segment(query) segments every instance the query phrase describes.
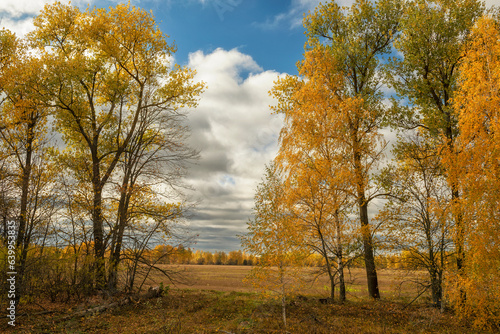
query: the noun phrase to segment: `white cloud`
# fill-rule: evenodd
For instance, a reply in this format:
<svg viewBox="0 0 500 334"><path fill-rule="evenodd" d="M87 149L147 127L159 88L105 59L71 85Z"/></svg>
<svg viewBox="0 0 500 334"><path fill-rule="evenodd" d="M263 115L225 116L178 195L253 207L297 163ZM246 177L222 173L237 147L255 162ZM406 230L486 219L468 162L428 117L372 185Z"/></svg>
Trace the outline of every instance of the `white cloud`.
<svg viewBox="0 0 500 334"><path fill-rule="evenodd" d="M4 13L13 18L18 18L22 16L27 15L33 16L37 14L43 8L46 3L52 3L56 1L36 0L26 0L12 1L8 1L4 1L0 2L0 13Z"/></svg>
<svg viewBox="0 0 500 334"><path fill-rule="evenodd" d="M189 181L196 189L195 195L201 200L192 222L193 228L209 235L203 235L197 248L217 247L228 250L240 248L235 233L244 233L247 221L251 214L255 187L263 175L264 167L276 154L279 132L282 126L282 119L276 115L272 115L269 106L274 101L268 94L279 74L272 71L265 71L248 55L242 53L236 49L230 51L218 49L208 54L198 51L189 56L189 66L197 70L196 80L206 81L208 88L201 98L199 107L191 113L189 117L192 133L191 146L201 150L201 159L191 171Z"/></svg>
<svg viewBox="0 0 500 334"><path fill-rule="evenodd" d="M15 33L18 37L25 36L26 34L34 29L33 20L32 16L24 19L13 19L9 17L5 18L1 18L0 21L0 28L5 28Z"/></svg>
<svg viewBox="0 0 500 334"><path fill-rule="evenodd" d="M4 0L0 2L0 27L8 29L20 37L24 36L29 32L34 29L33 22L33 17L39 14L46 4L53 4L57 0ZM60 0L61 3L66 4L70 3L79 7L82 9L92 4L93 0Z"/></svg>

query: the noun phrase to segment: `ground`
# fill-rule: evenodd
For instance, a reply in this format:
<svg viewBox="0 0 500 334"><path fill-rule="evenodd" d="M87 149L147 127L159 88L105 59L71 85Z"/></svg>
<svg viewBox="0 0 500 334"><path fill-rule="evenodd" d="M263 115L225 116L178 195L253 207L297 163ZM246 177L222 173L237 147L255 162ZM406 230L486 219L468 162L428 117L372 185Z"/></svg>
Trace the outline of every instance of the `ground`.
<svg viewBox="0 0 500 334"><path fill-rule="evenodd" d="M429 306L426 295L409 305L416 295L417 285L413 283L398 284L403 272L391 270L379 271L382 300L375 302L367 299L362 269L353 270L351 279L355 282L349 287L348 300L345 304L321 304L318 299L327 297L326 281L320 280L310 285L297 296L289 299L287 305L288 325L285 332L282 321L279 301L264 296L241 281L251 268L244 266L177 266L173 268L189 279L188 284L173 286L166 281L162 284L169 287L164 296L115 308L102 313L80 317L71 317L76 312L89 306L111 302L98 297L84 303L49 304L42 301L23 305L18 312L17 325L14 329L2 322L0 332L35 333L286 333L483 333L471 329L464 323L457 320L451 312L441 312ZM418 276L414 274L410 277L415 280ZM156 280L159 285L160 276Z"/></svg>

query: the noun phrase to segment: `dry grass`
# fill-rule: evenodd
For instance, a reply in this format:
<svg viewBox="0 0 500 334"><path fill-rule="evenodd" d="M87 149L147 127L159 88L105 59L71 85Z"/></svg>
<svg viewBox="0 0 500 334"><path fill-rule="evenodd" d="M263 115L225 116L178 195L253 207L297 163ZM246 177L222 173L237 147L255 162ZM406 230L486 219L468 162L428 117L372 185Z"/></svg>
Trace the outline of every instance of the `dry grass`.
<svg viewBox="0 0 500 334"><path fill-rule="evenodd" d="M161 269L169 269L182 277L183 284L173 284L171 288L224 291L247 292L260 292L242 280L250 273L252 267L248 266L193 265L169 266L165 265ZM379 287L383 298L403 302L414 298L418 293L421 285L417 282L422 282L425 272L410 272L386 269L378 271ZM367 287L365 270L360 268L352 268L346 276L348 283L348 298L355 299L366 299L367 293ZM300 294L314 296L327 296L329 292L329 279L324 275L317 277L316 269L306 268L305 270L309 284L306 284L305 290ZM161 281L165 285L169 284L168 280L162 275L154 274L148 282L149 285L158 285ZM421 300L428 300L428 294L423 294Z"/></svg>

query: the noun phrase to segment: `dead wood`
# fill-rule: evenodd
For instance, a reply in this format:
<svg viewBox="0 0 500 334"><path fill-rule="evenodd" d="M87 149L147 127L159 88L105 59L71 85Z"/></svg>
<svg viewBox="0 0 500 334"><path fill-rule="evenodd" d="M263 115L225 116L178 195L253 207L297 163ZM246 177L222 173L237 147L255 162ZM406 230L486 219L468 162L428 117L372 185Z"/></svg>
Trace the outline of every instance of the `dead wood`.
<svg viewBox="0 0 500 334"><path fill-rule="evenodd" d="M84 317L89 315L93 315L101 313L117 307L125 306L133 302L133 303L137 304L153 298L157 298L161 297L163 291L158 287L150 287L147 293L142 295L127 296L118 301L97 306L92 307L84 310L73 313L62 318L62 320L65 320L73 318Z"/></svg>

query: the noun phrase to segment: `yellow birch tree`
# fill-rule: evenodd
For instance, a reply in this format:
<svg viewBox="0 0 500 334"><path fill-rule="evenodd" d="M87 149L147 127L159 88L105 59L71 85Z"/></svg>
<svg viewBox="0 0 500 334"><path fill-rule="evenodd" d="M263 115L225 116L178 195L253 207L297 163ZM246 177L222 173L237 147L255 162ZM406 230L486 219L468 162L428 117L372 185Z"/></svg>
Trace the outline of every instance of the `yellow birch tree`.
<svg viewBox="0 0 500 334"><path fill-rule="evenodd" d="M275 165L267 166L265 178L259 185L255 196L254 218L247 223L248 233L240 237L245 251L259 257L259 262L246 279L252 284L268 293L275 294L281 301L283 325L287 327L286 314L286 307L287 297L299 288L301 283L301 269L305 255L301 242L301 231L297 227L285 200L285 189L280 175Z"/></svg>

